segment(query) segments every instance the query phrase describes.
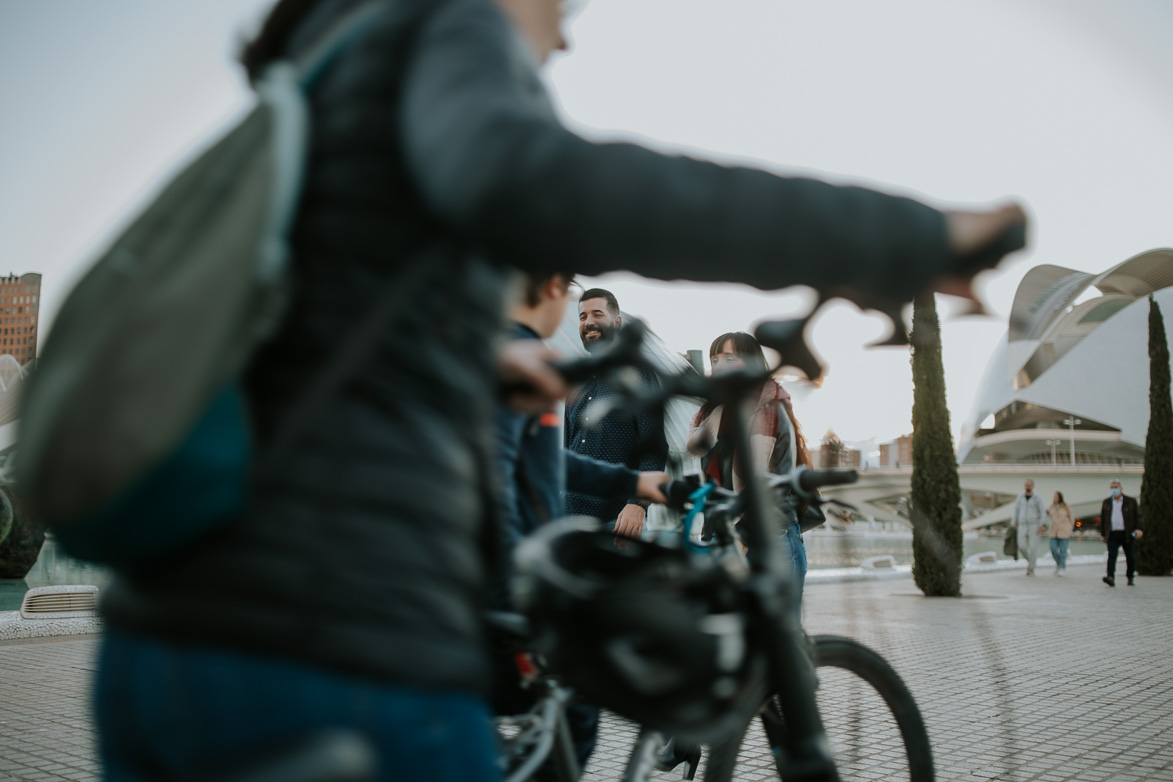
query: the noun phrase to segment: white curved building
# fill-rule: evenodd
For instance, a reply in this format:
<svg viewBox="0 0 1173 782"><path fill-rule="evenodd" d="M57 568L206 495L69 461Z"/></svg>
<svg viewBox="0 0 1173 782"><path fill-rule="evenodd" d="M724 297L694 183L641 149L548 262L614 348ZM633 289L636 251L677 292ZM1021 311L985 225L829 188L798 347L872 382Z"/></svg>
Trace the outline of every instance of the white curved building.
<svg viewBox="0 0 1173 782"><path fill-rule="evenodd" d="M987 366L975 409L964 425L957 455L959 463L1071 464L1073 440L1076 465L1141 464L1149 417L1148 296L1152 293L1164 314L1167 336L1173 320L1173 249L1163 248L1142 253L1099 275L1051 265L1037 266L1024 277L1016 294L1007 332Z"/></svg>

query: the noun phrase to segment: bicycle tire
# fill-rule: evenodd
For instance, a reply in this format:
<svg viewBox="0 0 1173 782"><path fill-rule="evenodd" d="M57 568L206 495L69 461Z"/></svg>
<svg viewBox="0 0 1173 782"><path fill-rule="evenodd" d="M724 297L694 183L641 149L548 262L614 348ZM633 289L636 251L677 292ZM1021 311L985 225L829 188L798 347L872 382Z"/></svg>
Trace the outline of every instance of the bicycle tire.
<svg viewBox="0 0 1173 782"><path fill-rule="evenodd" d="M836 636L816 636L814 640L817 667L837 668L847 671L870 686L881 698L894 719L904 746L908 767L907 771L909 782L933 782L935 777L930 740L919 708L904 682L886 660L873 650L852 639ZM705 782L732 782L741 748L754 722L752 717L743 729L728 739L711 745L704 777ZM771 697L764 706L770 712L759 714L757 718L779 720L781 716L775 700Z"/></svg>

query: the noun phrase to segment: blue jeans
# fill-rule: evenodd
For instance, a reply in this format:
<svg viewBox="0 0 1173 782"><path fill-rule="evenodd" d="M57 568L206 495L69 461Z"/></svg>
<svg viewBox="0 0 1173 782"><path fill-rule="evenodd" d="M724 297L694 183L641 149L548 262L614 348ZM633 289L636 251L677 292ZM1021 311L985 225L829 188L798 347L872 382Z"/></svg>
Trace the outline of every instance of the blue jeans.
<svg viewBox="0 0 1173 782"><path fill-rule="evenodd" d="M789 554L796 581L796 602L795 609L797 613L797 621L801 626L801 602L806 574L808 569L805 548L799 524L795 523L787 527L781 536L784 548Z"/></svg>
<svg viewBox="0 0 1173 782"><path fill-rule="evenodd" d="M787 526L779 536L779 542L784 554L789 554L789 559L795 578L795 599L793 607L796 621L801 627L801 600L804 587L805 577L808 569L805 548L802 538L801 529L799 523L794 523ZM753 555L751 551L749 557L752 561Z"/></svg>
<svg viewBox="0 0 1173 782"><path fill-rule="evenodd" d="M1059 569L1062 570L1066 568L1067 555L1069 544L1069 539L1057 539L1053 537L1050 540L1050 549L1053 557Z"/></svg>
<svg viewBox="0 0 1173 782"><path fill-rule="evenodd" d="M334 728L349 731L368 741L378 760L377 782L403 781L436 782L492 782L500 778L495 766L495 735L486 705L472 694L452 691L432 691L378 683L298 663L218 650L168 643L112 632L103 639L95 688L95 709L100 757L106 782L210 778L223 774L223 766L267 748L281 746Z"/></svg>

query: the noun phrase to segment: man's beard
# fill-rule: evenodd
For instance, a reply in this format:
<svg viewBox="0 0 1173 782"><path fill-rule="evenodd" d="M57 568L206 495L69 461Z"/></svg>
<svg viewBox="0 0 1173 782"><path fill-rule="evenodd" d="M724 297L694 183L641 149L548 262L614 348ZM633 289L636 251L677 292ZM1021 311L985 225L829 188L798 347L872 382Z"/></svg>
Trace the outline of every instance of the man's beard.
<svg viewBox="0 0 1173 782"><path fill-rule="evenodd" d="M611 326L597 326L580 332L580 337L584 346L588 352L593 353L603 351L609 348L616 336L616 329ZM587 340L588 333L599 332L599 337L596 339Z"/></svg>

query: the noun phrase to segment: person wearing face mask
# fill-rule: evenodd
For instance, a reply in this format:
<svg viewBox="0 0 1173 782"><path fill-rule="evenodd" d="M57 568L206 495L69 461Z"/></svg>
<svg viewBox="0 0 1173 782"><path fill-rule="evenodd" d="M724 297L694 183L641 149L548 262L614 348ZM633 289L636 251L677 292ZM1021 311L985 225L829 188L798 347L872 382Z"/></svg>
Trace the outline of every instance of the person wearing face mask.
<svg viewBox="0 0 1173 782"><path fill-rule="evenodd" d="M1135 586L1135 570L1134 541L1143 537L1143 527L1141 514L1137 500L1124 494L1119 480L1111 480L1110 485L1110 496L1103 501L1100 516L1101 538L1108 548L1107 574L1102 580L1110 587L1114 587L1116 566L1119 549L1123 547L1126 560L1126 574L1128 586Z"/></svg>
<svg viewBox="0 0 1173 782"><path fill-rule="evenodd" d="M749 431L755 471L759 475L789 472L799 465L810 466L811 458L801 429L795 417L789 394L771 377L763 383ZM739 491L744 487L744 472L734 456L734 429L732 419L724 416L724 406L708 402L698 411L691 425L688 446L690 453L701 457L701 466L707 479L720 486ZM741 370L760 370L766 367L765 355L757 340L746 332L729 332L716 338L710 346L710 363L714 375ZM789 556L796 582L795 622L801 626L801 598L808 566L798 510L786 503L782 523L782 546ZM689 764L684 777L691 779L699 762L700 750L698 745L672 738L657 752L656 763L660 771L669 771L683 763ZM821 517L821 511L809 511Z"/></svg>
<svg viewBox="0 0 1173 782"><path fill-rule="evenodd" d="M1027 576L1034 576L1038 545L1041 536L1046 530L1045 520L1046 516L1046 509L1042 498L1034 492L1034 481L1028 478L1024 483L1024 490L1016 500L1012 516L1012 525L1017 531L1017 540L1019 552L1024 556L1027 562Z"/></svg>
<svg viewBox="0 0 1173 782"><path fill-rule="evenodd" d="M763 383L756 411L750 426L750 444L758 474L787 473L799 465L810 466L811 460L802 431L795 418L789 395L772 377ZM707 403L696 414L690 432L689 451L702 457L702 468L709 479L724 487L739 491L743 488L743 470L734 457L733 421L723 417L723 406ZM718 337L710 347L710 360L713 374L748 369L765 369L766 363L762 348L753 336L744 332L731 332ZM807 568L807 561L797 514L791 509L784 521L784 547L789 553L797 580L800 618L801 595Z"/></svg>

